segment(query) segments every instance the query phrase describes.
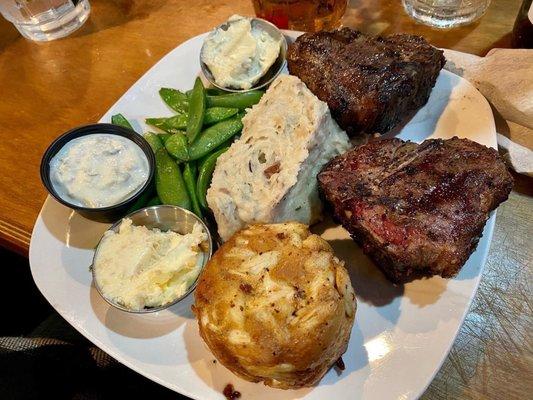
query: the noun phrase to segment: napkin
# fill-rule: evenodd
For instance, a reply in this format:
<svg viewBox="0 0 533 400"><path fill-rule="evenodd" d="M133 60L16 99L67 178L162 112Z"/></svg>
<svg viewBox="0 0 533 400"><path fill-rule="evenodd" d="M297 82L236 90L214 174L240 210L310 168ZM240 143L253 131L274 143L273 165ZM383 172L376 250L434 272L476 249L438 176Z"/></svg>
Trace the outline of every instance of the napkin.
<svg viewBox="0 0 533 400"><path fill-rule="evenodd" d="M512 169L519 173L533 176L533 50L523 49L493 49L484 58L474 55L452 50L443 49L447 62L444 68L470 81L487 99L493 108L496 124L499 151Z"/></svg>

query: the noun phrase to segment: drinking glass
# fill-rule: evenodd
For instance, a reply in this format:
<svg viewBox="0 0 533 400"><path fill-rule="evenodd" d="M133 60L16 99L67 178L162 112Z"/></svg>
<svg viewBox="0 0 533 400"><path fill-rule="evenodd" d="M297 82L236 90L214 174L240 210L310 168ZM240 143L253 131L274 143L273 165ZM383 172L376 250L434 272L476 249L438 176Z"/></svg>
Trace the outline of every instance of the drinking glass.
<svg viewBox="0 0 533 400"><path fill-rule="evenodd" d="M17 28L23 36L29 39L37 41L47 41L66 36L82 26L89 16L90 10L89 0L0 0L0 13Z"/></svg>
<svg viewBox="0 0 533 400"><path fill-rule="evenodd" d="M288 29L311 32L333 29L339 26L341 19L345 12L347 4L347 0L252 0L257 17L265 19L271 22L281 29Z"/></svg>
<svg viewBox="0 0 533 400"><path fill-rule="evenodd" d="M402 0L404 8L408 14L416 20L427 25L439 28L450 28L471 23L481 17L485 12L490 4L490 0Z"/></svg>

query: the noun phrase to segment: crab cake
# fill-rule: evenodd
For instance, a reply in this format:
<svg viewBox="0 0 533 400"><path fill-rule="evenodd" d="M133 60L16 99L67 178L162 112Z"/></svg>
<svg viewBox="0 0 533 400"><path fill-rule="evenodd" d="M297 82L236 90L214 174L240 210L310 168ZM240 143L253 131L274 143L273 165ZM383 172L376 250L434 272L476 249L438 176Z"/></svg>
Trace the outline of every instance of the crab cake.
<svg viewBox="0 0 533 400"><path fill-rule="evenodd" d="M356 310L355 295L344 264L335 257L329 244L318 236L310 233L306 224L290 223L253 225L233 235L215 254L202 273L195 294L195 303L193 309L198 319L200 334L217 359L235 374L247 380L285 389L315 385L346 350Z"/></svg>

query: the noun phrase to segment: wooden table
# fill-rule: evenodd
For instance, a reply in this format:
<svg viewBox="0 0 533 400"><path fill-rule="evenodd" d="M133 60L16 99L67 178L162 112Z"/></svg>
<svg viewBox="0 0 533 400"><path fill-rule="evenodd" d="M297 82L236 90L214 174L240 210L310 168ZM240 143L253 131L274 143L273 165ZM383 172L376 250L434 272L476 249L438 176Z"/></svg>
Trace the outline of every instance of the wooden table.
<svg viewBox="0 0 533 400"><path fill-rule="evenodd" d="M72 127L96 121L128 88L166 53L190 37L206 31L234 13L253 15L250 0L197 0L193 3L182 0L90 0L93 8L90 19L79 31L65 39L47 43L34 43L23 39L8 22L0 19L0 78L2 99L0 103L0 161L2 168L0 175L0 244L22 254L27 254L32 227L46 195L39 178L40 158L51 140ZM499 210L493 243L481 286L471 311L446 362L425 395L429 398L518 398L531 392L531 338L527 333L531 326L530 294L532 247L528 234L532 232L531 215L531 181L518 176L517 185L510 198ZM449 31L434 30L415 23L404 13L399 0L353 0L342 23L369 33L384 34L403 32L421 34L435 45L483 55L492 47L508 47L513 23L521 0L494 0L485 16L473 25Z"/></svg>

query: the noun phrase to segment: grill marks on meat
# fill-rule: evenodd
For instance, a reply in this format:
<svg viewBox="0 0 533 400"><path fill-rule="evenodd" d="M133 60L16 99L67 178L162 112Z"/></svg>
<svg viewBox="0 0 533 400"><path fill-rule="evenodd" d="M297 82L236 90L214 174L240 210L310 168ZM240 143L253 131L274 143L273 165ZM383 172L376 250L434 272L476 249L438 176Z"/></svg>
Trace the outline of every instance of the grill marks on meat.
<svg viewBox="0 0 533 400"><path fill-rule="evenodd" d="M420 145L398 139L386 139L373 141L355 148L331 161L318 175L319 187L322 194L333 209L334 216L373 259L388 278L395 283L407 282L417 278L438 275L450 277L455 275L475 249L490 211L506 200L512 187L513 179L496 151L469 140L456 138L447 140L437 139L426 140Z"/></svg>
<svg viewBox="0 0 533 400"><path fill-rule="evenodd" d="M422 37L402 34L385 37L372 37L348 28L333 31L324 31L300 36L289 48L287 58L290 73L299 77L317 97L328 104L334 118L349 136L357 136L362 134L385 133L416 111L426 103L439 73L445 62L443 52L431 46Z"/></svg>

